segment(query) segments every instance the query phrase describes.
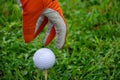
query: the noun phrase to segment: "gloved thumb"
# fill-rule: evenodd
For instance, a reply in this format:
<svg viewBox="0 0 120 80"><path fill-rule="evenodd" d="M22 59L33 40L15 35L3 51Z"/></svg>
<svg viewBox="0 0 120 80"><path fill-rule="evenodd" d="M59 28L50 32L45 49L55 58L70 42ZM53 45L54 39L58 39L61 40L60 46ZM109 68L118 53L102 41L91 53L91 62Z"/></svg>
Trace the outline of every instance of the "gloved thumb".
<svg viewBox="0 0 120 80"><path fill-rule="evenodd" d="M54 26L50 21L48 24L47 30L44 37L43 41L43 45L46 46L52 41L56 33L55 30Z"/></svg>

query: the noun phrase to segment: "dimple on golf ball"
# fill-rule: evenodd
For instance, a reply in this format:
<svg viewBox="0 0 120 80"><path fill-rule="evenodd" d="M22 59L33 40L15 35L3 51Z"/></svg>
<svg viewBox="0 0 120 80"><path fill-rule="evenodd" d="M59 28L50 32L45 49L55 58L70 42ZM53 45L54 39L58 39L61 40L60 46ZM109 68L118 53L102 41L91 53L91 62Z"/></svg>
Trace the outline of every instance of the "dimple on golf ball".
<svg viewBox="0 0 120 80"><path fill-rule="evenodd" d="M51 68L55 63L55 56L53 52L49 49L45 48L40 48L42 49L37 50L35 53L33 57L33 61L36 67L42 70Z"/></svg>

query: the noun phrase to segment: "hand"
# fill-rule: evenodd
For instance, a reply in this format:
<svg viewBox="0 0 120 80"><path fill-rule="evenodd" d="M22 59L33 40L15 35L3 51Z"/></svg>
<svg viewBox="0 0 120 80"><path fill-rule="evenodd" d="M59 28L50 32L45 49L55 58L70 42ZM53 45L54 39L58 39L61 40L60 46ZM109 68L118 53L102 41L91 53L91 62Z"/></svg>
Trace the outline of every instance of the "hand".
<svg viewBox="0 0 120 80"><path fill-rule="evenodd" d="M18 0L18 3L19 1L21 8L22 6L22 26L25 43L26 41L27 43L33 40L43 29L48 22L49 22L47 30L45 36L43 40L43 45L46 46L50 43L55 36L56 34L56 44L57 48L61 49L63 46L65 42L66 34L67 29L65 20L61 9L59 5L58 0Z"/></svg>

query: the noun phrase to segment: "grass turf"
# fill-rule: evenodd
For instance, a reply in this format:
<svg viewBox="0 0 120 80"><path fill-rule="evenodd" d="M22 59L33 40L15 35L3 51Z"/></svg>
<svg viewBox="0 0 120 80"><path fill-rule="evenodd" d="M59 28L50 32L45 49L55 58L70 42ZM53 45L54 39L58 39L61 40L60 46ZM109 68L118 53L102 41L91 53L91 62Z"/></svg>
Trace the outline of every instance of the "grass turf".
<svg viewBox="0 0 120 80"><path fill-rule="evenodd" d="M119 7L120 5L120 1L118 0L63 0L59 0L65 16L68 26L68 33L64 49L60 50L57 49L55 45L55 38L52 42L47 48L52 49L56 56L56 62L53 68L49 69L49 71L48 80L120 80L120 11ZM15 0L0 0L0 80L44 80L43 73L43 72L37 69L33 64L32 58L35 51L42 47L42 39L44 35L45 31L45 28L42 32L35 40L28 44L24 43L24 39L23 41L21 26L22 26L21 19L21 13L19 8Z"/></svg>

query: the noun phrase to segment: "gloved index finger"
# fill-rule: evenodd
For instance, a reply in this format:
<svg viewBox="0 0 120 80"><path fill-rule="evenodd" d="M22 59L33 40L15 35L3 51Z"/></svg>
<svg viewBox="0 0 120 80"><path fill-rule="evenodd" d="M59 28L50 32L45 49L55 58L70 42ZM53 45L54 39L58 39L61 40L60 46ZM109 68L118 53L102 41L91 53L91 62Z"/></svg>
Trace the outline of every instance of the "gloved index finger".
<svg viewBox="0 0 120 80"><path fill-rule="evenodd" d="M56 43L57 48L61 49L63 46L65 42L66 34L66 25L63 18L61 17L57 11L51 9L47 9L43 12L43 16L44 14L47 18L48 16L49 21L55 26L56 34L56 40L57 38Z"/></svg>

